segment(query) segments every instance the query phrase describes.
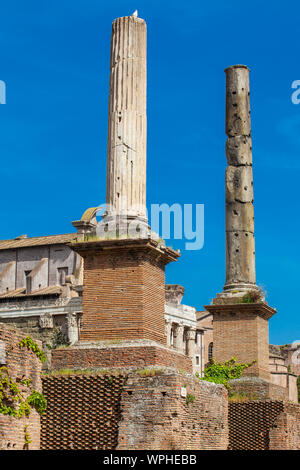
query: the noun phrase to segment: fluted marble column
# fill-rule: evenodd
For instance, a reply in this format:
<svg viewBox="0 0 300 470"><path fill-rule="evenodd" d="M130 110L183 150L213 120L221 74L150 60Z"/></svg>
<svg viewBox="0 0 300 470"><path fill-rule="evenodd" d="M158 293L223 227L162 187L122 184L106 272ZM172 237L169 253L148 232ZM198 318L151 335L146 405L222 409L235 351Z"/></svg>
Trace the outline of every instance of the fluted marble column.
<svg viewBox="0 0 300 470"><path fill-rule="evenodd" d="M112 25L110 69L108 129L107 168L107 192L106 201L109 207L115 209L115 215L130 219L135 218L146 219L146 137L147 129L146 106L146 41L147 30L145 21L133 15L128 17L117 18ZM107 214L111 214L110 208Z"/></svg>
<svg viewBox="0 0 300 470"><path fill-rule="evenodd" d="M255 268L254 214L253 201L252 147L251 138L250 100L249 81L249 69L243 65L235 65L225 69L226 77L226 133L228 137L226 144L227 169L225 178L226 194L226 280L224 291L256 289Z"/></svg>

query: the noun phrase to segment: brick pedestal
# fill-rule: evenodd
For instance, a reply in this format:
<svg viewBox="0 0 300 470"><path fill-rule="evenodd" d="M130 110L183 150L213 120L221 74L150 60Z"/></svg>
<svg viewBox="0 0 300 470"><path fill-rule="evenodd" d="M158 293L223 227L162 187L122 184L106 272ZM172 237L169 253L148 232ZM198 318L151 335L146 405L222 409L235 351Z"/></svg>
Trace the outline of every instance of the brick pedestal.
<svg viewBox="0 0 300 470"><path fill-rule="evenodd" d="M265 380L270 381L269 360L269 342L268 319L277 312L265 303L245 304L238 303L236 304L217 304L205 306L206 310L213 314L213 325L214 329L213 336L214 348L213 357L216 362L224 362L234 357L236 357L238 363L249 363L255 360L257 361L254 365L244 370L243 375L257 377Z"/></svg>
<svg viewBox="0 0 300 470"><path fill-rule="evenodd" d="M80 335L80 341L110 340L133 340L146 339L166 345L164 312L165 306L165 265L177 259L179 254L173 250L163 246L153 239L117 239L70 244L70 246L84 258L83 314Z"/></svg>
<svg viewBox="0 0 300 470"><path fill-rule="evenodd" d="M71 347L53 350L52 353L52 370L66 369L75 370L93 369L91 370L107 369L111 370L116 368L121 369L166 368L181 370L193 373L193 366L191 358L179 352L167 347L151 341L139 340L141 341L127 341L116 344L94 343L83 342Z"/></svg>

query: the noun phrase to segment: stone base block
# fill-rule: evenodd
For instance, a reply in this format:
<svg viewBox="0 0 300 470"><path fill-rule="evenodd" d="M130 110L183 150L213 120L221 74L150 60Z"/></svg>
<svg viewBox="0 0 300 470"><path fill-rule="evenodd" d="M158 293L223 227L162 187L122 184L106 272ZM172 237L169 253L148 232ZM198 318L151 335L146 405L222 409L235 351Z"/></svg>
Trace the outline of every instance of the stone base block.
<svg viewBox="0 0 300 470"><path fill-rule="evenodd" d="M67 348L57 349L52 351L52 370L67 369L92 369L133 368L166 367L193 373L193 366L192 361L188 356L154 342L150 341L129 341L116 344L109 344L109 342L94 343L90 342L83 342Z"/></svg>

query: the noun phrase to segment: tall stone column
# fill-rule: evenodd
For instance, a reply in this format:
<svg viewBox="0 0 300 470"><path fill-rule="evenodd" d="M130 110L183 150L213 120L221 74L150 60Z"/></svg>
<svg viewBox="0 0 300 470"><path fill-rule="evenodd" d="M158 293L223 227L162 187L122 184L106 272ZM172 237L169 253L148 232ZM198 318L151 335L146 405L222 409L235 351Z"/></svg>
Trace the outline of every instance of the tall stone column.
<svg viewBox="0 0 300 470"><path fill-rule="evenodd" d="M243 65L235 65L225 69L226 77L226 133L228 137L226 143L226 155L228 164L225 177L226 223L226 281L223 291L242 290L246 291L257 289L255 275L255 252L254 229L253 186L251 128L249 78L249 68Z"/></svg>
<svg viewBox="0 0 300 470"><path fill-rule="evenodd" d="M92 232L80 234L76 242L69 245L84 259L84 272L82 302L82 314L79 339L67 358L62 358L65 367L85 364L89 367L105 367L109 365L117 367L132 367L139 363L149 366L174 366L192 371L192 362L171 348L167 349L167 337L165 327L165 266L179 257L179 252L167 247L148 227L146 212L146 23L134 14L129 17L119 18L114 21L112 27L110 71L107 177L107 209L102 221L96 225L96 237ZM87 219L93 221L95 214L91 208L76 225L83 231ZM131 236L131 229L136 223L138 236ZM55 366L63 367L59 358ZM114 237L114 225L117 229ZM112 342L111 347L106 342ZM86 347L91 351L86 353Z"/></svg>
<svg viewBox="0 0 300 470"><path fill-rule="evenodd" d="M133 15L115 19L112 25L109 94L108 130L107 165L107 192L106 201L109 206L107 216L117 216L118 218L146 220L146 142L147 128L146 105L146 40L147 30L145 21Z"/></svg>
<svg viewBox="0 0 300 470"><path fill-rule="evenodd" d="M236 357L238 362L245 363L251 363L255 361L251 367L245 369L244 375L256 377L264 381L270 381L269 360L269 338L268 321L276 311L268 305L256 286L255 271L254 214L253 203L253 185L249 78L249 69L243 65L234 65L226 69L226 133L228 137L226 143L226 155L228 164L225 177L226 235L226 280L223 292L218 294L211 305L204 307L213 314L214 332L214 358L216 362L224 362Z"/></svg>

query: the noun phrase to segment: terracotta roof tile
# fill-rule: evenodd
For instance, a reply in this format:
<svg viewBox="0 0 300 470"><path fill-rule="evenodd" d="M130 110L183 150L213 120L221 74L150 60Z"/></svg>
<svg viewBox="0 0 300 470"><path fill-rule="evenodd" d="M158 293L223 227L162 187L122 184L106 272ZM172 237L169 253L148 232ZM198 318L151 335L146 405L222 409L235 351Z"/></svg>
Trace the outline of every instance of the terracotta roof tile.
<svg viewBox="0 0 300 470"><path fill-rule="evenodd" d="M62 290L63 289L59 286L52 286L48 287L33 291L32 292L27 294L25 288L19 288L15 290L6 292L2 294L0 294L0 299L5 298L27 297L30 296L40 296L57 294L61 294Z"/></svg>
<svg viewBox="0 0 300 470"><path fill-rule="evenodd" d="M76 233L68 233L70 234L53 235L27 238L23 238L6 240L0 240L0 250L28 247L37 246L59 244L64 244L69 242L76 237Z"/></svg>

